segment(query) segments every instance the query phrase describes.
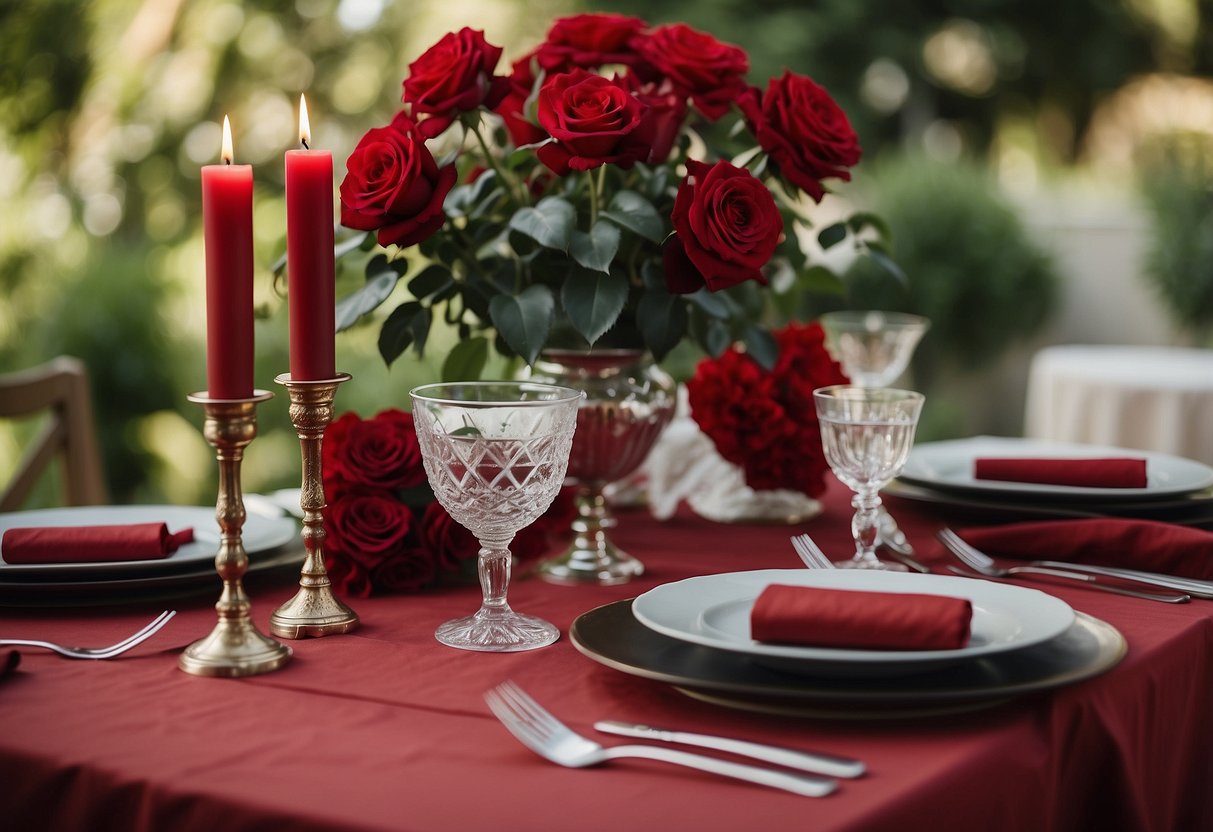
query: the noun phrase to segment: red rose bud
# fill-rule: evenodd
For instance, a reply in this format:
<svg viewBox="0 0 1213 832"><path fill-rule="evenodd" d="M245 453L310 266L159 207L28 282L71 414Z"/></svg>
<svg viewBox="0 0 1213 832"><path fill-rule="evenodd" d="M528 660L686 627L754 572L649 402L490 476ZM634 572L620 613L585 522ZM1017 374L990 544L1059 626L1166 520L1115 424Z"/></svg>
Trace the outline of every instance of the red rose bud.
<svg viewBox="0 0 1213 832"><path fill-rule="evenodd" d="M835 178L847 181L852 177L848 168L858 163L862 153L858 140L844 112L824 89L805 76L785 72L781 78L772 79L765 94L753 87L739 97L738 106L759 144L768 155L779 175L818 201L825 195L822 179Z"/></svg>
<svg viewBox="0 0 1213 832"><path fill-rule="evenodd" d="M512 141L516 147L538 143L548 138L548 134L530 119L527 112L527 103L531 97L536 80L534 65L536 53L531 52L513 64L513 70L508 79L507 94L494 109L504 121Z"/></svg>
<svg viewBox="0 0 1213 832"><path fill-rule="evenodd" d="M440 169L424 143L414 136L407 119L401 114L387 127L371 129L364 135L347 161L347 173L340 186L342 224L350 228L377 232L377 240L382 246L395 245L406 247L425 240L440 228L445 221L442 202L456 181L457 171L453 164Z"/></svg>
<svg viewBox="0 0 1213 832"><path fill-rule="evenodd" d="M640 101L649 107L649 117L653 123L653 138L651 151L646 161L650 164L661 164L667 160L681 130L686 117L688 107L685 95L679 93L667 79L660 82L643 83L634 75L629 74L621 80Z"/></svg>
<svg viewBox="0 0 1213 832"><path fill-rule="evenodd" d="M627 170L650 156L655 124L648 116L648 107L615 81L578 69L570 73L554 75L545 81L538 98L538 121L554 140L536 149L538 158L558 175L563 176L572 170L585 171L610 163Z"/></svg>
<svg viewBox="0 0 1213 832"><path fill-rule="evenodd" d="M710 35L682 24L660 26L646 37L637 39L634 46L641 56L661 75L692 100L697 109L710 121L716 121L728 111L739 94L746 89L744 78L749 69L748 56L744 50L734 45L722 43Z"/></svg>
<svg viewBox="0 0 1213 832"><path fill-rule="evenodd" d="M426 506L421 519L420 537L424 548L429 551L439 567L450 572L459 572L464 561L476 559L480 548L479 542L473 534L453 519L439 503L434 502Z"/></svg>
<svg viewBox="0 0 1213 832"><path fill-rule="evenodd" d="M324 514L327 545L337 554L371 571L385 559L405 549L405 541L412 527L412 515L408 507L398 501L387 491L348 495L327 505Z"/></svg>
<svg viewBox="0 0 1213 832"><path fill-rule="evenodd" d="M751 280L766 284L761 269L770 259L782 235L783 221L770 190L747 170L721 160L712 166L688 159L688 174L679 188L671 218L676 234L666 243L663 253L667 287L672 293L687 294L706 286L713 292Z"/></svg>
<svg viewBox="0 0 1213 832"><path fill-rule="evenodd" d="M444 131L459 113L472 111L483 105L490 109L496 107L509 90L506 78L493 75L503 48L488 44L482 32L465 27L457 33L449 33L409 65L409 74L403 83L403 101L410 106L412 115L424 113L434 116L419 124L420 134L429 139Z"/></svg>
<svg viewBox="0 0 1213 832"><path fill-rule="evenodd" d="M558 19L549 30L545 42L537 50L538 64L547 71L565 71L575 68L593 69L610 64L633 65L641 59L632 46L633 41L648 24L637 18L612 13L586 13Z"/></svg>

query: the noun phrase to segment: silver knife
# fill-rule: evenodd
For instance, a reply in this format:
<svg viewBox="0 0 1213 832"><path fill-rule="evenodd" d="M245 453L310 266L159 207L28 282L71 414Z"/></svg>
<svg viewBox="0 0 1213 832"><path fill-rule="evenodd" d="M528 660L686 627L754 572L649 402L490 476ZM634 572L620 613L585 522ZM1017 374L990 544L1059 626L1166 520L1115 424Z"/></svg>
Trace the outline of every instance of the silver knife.
<svg viewBox="0 0 1213 832"><path fill-rule="evenodd" d="M696 746L729 752L784 766L815 773L844 778L856 778L866 773L866 766L862 761L826 754L800 751L788 748L716 736L663 729L640 724L633 724L616 721L598 721L593 725L598 731L623 736Z"/></svg>
<svg viewBox="0 0 1213 832"><path fill-rule="evenodd" d="M1033 564L1050 567L1120 578L1159 587L1185 592L1195 597L1206 599L1213 599L1213 582L1163 574L1123 568L1054 561L1032 561Z"/></svg>

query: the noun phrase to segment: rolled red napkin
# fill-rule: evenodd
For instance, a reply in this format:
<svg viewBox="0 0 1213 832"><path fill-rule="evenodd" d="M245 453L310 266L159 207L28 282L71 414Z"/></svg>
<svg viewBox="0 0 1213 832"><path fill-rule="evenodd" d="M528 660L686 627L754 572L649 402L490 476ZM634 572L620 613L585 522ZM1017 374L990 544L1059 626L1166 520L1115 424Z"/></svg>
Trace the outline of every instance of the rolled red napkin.
<svg viewBox="0 0 1213 832"><path fill-rule="evenodd" d="M1146 460L1142 458L978 458L973 461L975 479L1086 487L1123 488L1143 488L1147 486Z"/></svg>
<svg viewBox="0 0 1213 832"><path fill-rule="evenodd" d="M159 559L174 553L181 545L194 541L192 527L170 534L166 523L149 523L122 525L11 528L5 531L0 547L0 556L9 564L75 563Z"/></svg>
<svg viewBox="0 0 1213 832"><path fill-rule="evenodd" d="M809 646L887 650L943 650L963 648L969 641L972 612L970 600L926 594L844 590L774 584L766 587L756 600L751 612L751 637L757 641Z"/></svg>
<svg viewBox="0 0 1213 832"><path fill-rule="evenodd" d="M958 534L971 545L994 557L1058 560L1135 569L1213 581L1213 532L1205 530L1155 521L1124 518L1093 518L1086 519L1043 521L958 530Z"/></svg>

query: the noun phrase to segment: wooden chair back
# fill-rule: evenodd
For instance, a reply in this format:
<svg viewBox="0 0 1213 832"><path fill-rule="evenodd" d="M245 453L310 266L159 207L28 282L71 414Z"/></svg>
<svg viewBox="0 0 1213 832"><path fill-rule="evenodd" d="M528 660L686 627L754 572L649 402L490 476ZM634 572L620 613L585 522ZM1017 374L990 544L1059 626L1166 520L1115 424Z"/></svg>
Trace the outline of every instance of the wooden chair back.
<svg viewBox="0 0 1213 832"><path fill-rule="evenodd" d="M22 508L36 484L55 458L62 461L63 500L66 505L104 505L108 500L94 422L87 370L82 362L76 358L61 356L35 368L0 375L0 418L15 419L45 414L48 418L42 430L26 449L12 479L0 494L0 511L12 511Z"/></svg>

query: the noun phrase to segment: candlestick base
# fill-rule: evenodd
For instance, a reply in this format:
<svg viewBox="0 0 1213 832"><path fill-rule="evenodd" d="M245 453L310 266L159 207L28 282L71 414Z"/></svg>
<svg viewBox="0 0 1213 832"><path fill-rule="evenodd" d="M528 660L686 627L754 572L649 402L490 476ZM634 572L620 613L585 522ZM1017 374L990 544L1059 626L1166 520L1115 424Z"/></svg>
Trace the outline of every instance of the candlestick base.
<svg viewBox="0 0 1213 832"><path fill-rule="evenodd" d="M303 538L306 554L300 577L300 588L294 597L279 607L271 616L270 631L281 638L323 637L351 632L360 624L357 614L333 595L324 562L323 541L325 536L322 513L326 503L323 485L322 440L324 431L333 417L333 401L338 385L350 379L349 374L341 373L333 378L321 380L293 380L290 374L281 374L274 380L287 388L290 399L290 417L300 440L303 469L300 505L303 512Z"/></svg>
<svg viewBox="0 0 1213 832"><path fill-rule="evenodd" d="M250 619L250 604L241 582L249 563L242 542L242 529L246 516L241 487L240 470L244 449L256 435L255 406L273 396L269 391L256 390L251 398L243 399L214 399L203 393L192 394L187 398L205 409L204 437L215 448L220 472L216 517L221 533L220 547L215 560L217 572L224 585L217 606L218 622L209 635L191 644L179 658L178 665L182 671L198 676L241 677L269 672L284 666L293 655L290 648L259 632Z"/></svg>

